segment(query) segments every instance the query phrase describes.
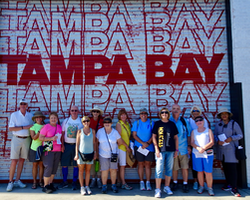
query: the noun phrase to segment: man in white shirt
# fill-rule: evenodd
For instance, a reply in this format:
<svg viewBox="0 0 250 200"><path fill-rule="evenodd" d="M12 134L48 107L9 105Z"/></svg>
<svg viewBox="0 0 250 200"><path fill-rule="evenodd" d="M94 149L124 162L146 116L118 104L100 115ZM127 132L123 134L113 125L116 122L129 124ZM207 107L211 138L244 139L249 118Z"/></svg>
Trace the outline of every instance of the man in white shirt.
<svg viewBox="0 0 250 200"><path fill-rule="evenodd" d="M15 112L11 114L9 126L9 131L12 131L13 136L11 142L11 154L10 156L11 162L9 174L9 182L6 191L10 192L13 188L13 186L19 186L20 188L24 188L27 186L21 182L20 179L21 174L23 167L23 166L25 159L27 159L31 140L30 137L29 128L32 127L33 123L32 118L33 116L34 115L28 112L27 113L28 103L25 99L21 99L19 103L20 107L20 110ZM17 172L15 182L13 182L13 181L16 168L17 165Z"/></svg>
<svg viewBox="0 0 250 200"><path fill-rule="evenodd" d="M75 154L75 148L77 131L83 127L80 117L78 115L79 111L77 105L76 107L75 105L71 107L70 112L70 117L65 119L62 124L62 138L64 142L64 152L62 153L61 162L63 178L63 182L58 186L58 189L62 189L68 187L67 177L68 173L68 166L72 166L72 161L74 167L73 171L73 175L72 190L76 190L77 189L76 184L76 182L78 178L78 169L76 161L74 160Z"/></svg>

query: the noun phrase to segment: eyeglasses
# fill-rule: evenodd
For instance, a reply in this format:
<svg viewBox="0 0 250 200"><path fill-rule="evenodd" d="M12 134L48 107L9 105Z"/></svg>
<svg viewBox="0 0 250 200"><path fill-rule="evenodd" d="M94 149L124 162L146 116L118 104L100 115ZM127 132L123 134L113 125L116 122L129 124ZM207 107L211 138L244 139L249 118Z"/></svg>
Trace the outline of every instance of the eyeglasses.
<svg viewBox="0 0 250 200"><path fill-rule="evenodd" d="M100 111L96 110L91 111L94 113L100 113Z"/></svg>
<svg viewBox="0 0 250 200"><path fill-rule="evenodd" d="M144 113L139 113L142 115L147 115L149 113L142 112Z"/></svg>
<svg viewBox="0 0 250 200"><path fill-rule="evenodd" d="M20 105L28 105L25 103L20 103Z"/></svg>
<svg viewBox="0 0 250 200"><path fill-rule="evenodd" d="M71 110L71 112L78 112L78 110Z"/></svg>
<svg viewBox="0 0 250 200"><path fill-rule="evenodd" d="M203 119L199 118L200 119L196 119L195 122L203 121Z"/></svg>
<svg viewBox="0 0 250 200"><path fill-rule="evenodd" d="M162 111L161 114L170 114L166 111Z"/></svg>
<svg viewBox="0 0 250 200"><path fill-rule="evenodd" d="M90 122L90 120L85 120L81 122L84 122L82 123Z"/></svg>
<svg viewBox="0 0 250 200"><path fill-rule="evenodd" d="M192 110L192 112L201 112L198 110Z"/></svg>

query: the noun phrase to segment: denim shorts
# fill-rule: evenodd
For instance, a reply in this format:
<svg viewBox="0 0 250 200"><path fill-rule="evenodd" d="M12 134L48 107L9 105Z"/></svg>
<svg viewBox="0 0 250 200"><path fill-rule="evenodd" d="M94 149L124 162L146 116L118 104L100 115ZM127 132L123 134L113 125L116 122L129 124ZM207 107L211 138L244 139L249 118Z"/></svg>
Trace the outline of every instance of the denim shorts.
<svg viewBox="0 0 250 200"><path fill-rule="evenodd" d="M156 178L163 178L163 173L164 165L165 163L165 176L170 176L170 177L172 176L172 172L174 156L174 151L169 151L165 152L161 152L162 155L162 159L156 159L155 177Z"/></svg>

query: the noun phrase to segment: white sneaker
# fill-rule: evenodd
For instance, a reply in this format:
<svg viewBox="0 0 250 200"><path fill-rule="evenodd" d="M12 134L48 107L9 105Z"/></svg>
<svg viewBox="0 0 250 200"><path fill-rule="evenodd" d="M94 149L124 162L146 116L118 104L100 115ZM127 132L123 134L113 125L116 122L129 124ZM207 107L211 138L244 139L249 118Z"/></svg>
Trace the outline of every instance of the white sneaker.
<svg viewBox="0 0 250 200"><path fill-rule="evenodd" d="M143 191L145 190L145 186L144 181L140 181L140 190Z"/></svg>
<svg viewBox="0 0 250 200"><path fill-rule="evenodd" d="M151 191L152 189L149 181L147 181L146 184L147 191Z"/></svg>
<svg viewBox="0 0 250 200"><path fill-rule="evenodd" d="M25 188L26 186L26 184L24 184L19 180L17 181L15 181L14 184L15 187Z"/></svg>
<svg viewBox="0 0 250 200"><path fill-rule="evenodd" d="M81 193L81 195L85 195L86 193L86 191L84 187L85 186L81 187L80 191Z"/></svg>
<svg viewBox="0 0 250 200"><path fill-rule="evenodd" d="M86 193L90 195L92 193L89 187L90 186L87 186L85 187Z"/></svg>
<svg viewBox="0 0 250 200"><path fill-rule="evenodd" d="M13 181L11 182L9 182L7 186L6 191L8 192L12 191L14 185Z"/></svg>
<svg viewBox="0 0 250 200"><path fill-rule="evenodd" d="M163 191L169 195L172 195L173 193L170 188L169 186L165 186L163 190Z"/></svg>
<svg viewBox="0 0 250 200"><path fill-rule="evenodd" d="M159 189L155 189L155 196L156 198L160 198L161 196L161 190Z"/></svg>
<svg viewBox="0 0 250 200"><path fill-rule="evenodd" d="M198 182L194 182L193 187L194 190L198 190Z"/></svg>

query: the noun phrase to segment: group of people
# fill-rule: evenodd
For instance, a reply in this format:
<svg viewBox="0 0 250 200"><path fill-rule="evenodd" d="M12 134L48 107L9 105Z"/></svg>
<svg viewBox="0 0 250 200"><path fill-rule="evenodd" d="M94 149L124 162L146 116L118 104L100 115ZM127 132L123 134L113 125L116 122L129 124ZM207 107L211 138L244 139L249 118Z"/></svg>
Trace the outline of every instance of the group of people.
<svg viewBox="0 0 250 200"><path fill-rule="evenodd" d="M183 181L181 190L185 193L189 192L188 179L189 162L191 161L194 181L193 188L200 194L207 190L210 196L214 196L213 187L213 178L212 173L213 169L214 149L216 149L216 158L222 162L226 180L226 184L222 189L230 192L235 196L240 196L237 186L237 165L238 161L235 156L235 149L243 135L238 123L231 119L232 114L227 108L221 108L216 116L220 119L216 125L213 133L207 121L202 115L201 109L197 106L193 106L190 111L190 118L186 119L181 116L181 107L177 104L173 104L171 112L166 108L162 108L159 112L159 120L154 122L148 118L148 112L146 108L140 109L140 119L135 121L131 129L128 119L128 115L125 109L121 109L118 114L118 121L114 130L111 117L102 117L103 111L97 107L90 110L92 116L79 117L79 109L76 105L70 107L70 117L65 119L61 126L57 113L52 111L49 115L49 124L44 124L45 117L41 111L36 111L33 115L27 111L28 103L24 98L20 100L20 110L11 114L9 128L13 135L11 143L11 161L7 191L11 191L15 185L23 188L27 186L20 179L25 159L33 163L32 173L33 177L32 190L41 187L44 192L49 193L69 186L68 180L68 167L73 165L73 176L72 189L77 190L77 179L79 179L81 195L91 194L91 188L96 186L101 189L102 193L107 193L107 183L109 174L111 181L111 189L114 193L118 192L118 187L128 190L134 189L125 181L125 168L129 154L133 151L138 164L138 173L140 181L140 190L153 190L150 183L151 175L151 165L155 160L155 197L161 197L161 181L165 168L165 182L163 191L169 195L178 189L178 170L181 170ZM53 184L53 180L61 161L63 181L56 188ZM42 145L44 149L41 158L36 154ZM17 172L15 182L14 176L17 165ZM39 182L37 182L38 169L39 167ZM146 182L144 182L144 167L145 171ZM174 181L170 187L171 177Z"/></svg>

